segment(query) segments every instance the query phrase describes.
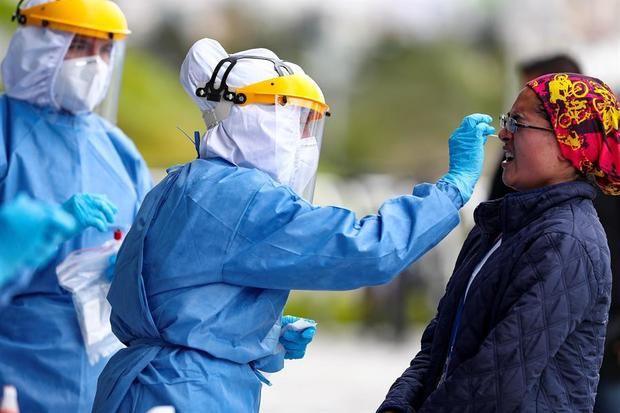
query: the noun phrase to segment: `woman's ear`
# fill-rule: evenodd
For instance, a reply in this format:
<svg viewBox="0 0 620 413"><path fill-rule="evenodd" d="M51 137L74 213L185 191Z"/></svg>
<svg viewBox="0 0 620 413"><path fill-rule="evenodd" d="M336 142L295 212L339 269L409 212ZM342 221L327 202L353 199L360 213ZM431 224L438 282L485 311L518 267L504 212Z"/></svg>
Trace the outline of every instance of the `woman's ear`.
<svg viewBox="0 0 620 413"><path fill-rule="evenodd" d="M568 178L572 178L577 179L581 175L580 171L573 166L572 162L563 155L559 150L556 156L557 162L560 167L564 172L564 175Z"/></svg>
<svg viewBox="0 0 620 413"><path fill-rule="evenodd" d="M560 163L566 163L572 165L569 160L565 157L564 156L560 151L557 155L557 158Z"/></svg>
<svg viewBox="0 0 620 413"><path fill-rule="evenodd" d="M579 170L575 168L571 162L562 156L561 155L561 160L562 164L565 169L567 178L570 178L577 179L582 176L582 174Z"/></svg>

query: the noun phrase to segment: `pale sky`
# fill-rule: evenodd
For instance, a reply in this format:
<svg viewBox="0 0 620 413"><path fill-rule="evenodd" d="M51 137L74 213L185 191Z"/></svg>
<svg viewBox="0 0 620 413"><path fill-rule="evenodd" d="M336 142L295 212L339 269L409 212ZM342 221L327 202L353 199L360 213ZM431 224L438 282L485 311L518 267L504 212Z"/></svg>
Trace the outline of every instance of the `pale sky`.
<svg viewBox="0 0 620 413"><path fill-rule="evenodd" d="M284 0L209 0L208 4L213 6L215 14L223 4L238 4L257 18L271 23L274 18L287 20L300 18L305 13L318 9L334 21L342 22L345 26L348 22L363 22L377 32L387 27L397 28L404 33L410 33L420 37L433 37L446 31L467 31L469 26L479 24L481 0L333 0L329 1L301 0L288 1ZM204 13L206 0L185 0L180 10L178 0L151 0L147 1L125 0L116 0L126 13L135 33L145 33L167 13L173 13L182 16L195 17L197 13ZM213 16L204 16L208 23ZM461 24L452 24L459 20Z"/></svg>
<svg viewBox="0 0 620 413"><path fill-rule="evenodd" d="M384 30L389 29L400 33L402 37L421 40L447 36L465 38L481 29L486 22L494 27L506 48L509 66L516 61L562 52L573 54L580 60L588 73L602 78L620 88L620 4L619 0L518 0L318 0L184 0L181 8L178 0L116 0L127 15L134 34L133 41L146 37L163 16L175 16L181 25L185 25L190 37L195 37L195 33L206 36L214 36L235 29L218 19L218 8L224 5L237 5L266 25L272 25L278 21L293 21L318 8L326 17L323 27L324 35L337 45L362 49ZM214 8L210 14L207 5Z"/></svg>

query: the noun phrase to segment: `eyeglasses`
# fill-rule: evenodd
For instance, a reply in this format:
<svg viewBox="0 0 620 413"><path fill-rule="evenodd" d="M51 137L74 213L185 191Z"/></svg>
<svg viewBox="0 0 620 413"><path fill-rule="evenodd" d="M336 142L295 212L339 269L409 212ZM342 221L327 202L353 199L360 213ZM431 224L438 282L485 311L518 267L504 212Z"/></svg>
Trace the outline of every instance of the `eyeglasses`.
<svg viewBox="0 0 620 413"><path fill-rule="evenodd" d="M500 114L500 127L507 130L511 133L515 133L518 128L527 128L547 131L555 133L553 129L542 127L529 125L521 123L512 117L506 114Z"/></svg>

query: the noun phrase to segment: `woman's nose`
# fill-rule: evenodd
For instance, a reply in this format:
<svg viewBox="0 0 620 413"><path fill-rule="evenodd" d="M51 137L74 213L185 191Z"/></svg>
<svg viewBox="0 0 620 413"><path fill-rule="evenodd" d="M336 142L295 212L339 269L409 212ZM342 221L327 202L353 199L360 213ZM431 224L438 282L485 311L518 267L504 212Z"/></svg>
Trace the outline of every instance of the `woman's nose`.
<svg viewBox="0 0 620 413"><path fill-rule="evenodd" d="M499 130L498 136L500 140L505 142L510 140L513 138L513 134L506 129L507 128L503 128Z"/></svg>

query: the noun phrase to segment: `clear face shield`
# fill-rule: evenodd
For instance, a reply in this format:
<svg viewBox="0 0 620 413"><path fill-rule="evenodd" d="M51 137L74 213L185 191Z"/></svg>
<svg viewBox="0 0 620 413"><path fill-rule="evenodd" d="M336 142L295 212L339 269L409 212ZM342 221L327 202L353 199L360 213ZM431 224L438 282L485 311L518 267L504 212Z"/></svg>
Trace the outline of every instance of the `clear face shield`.
<svg viewBox="0 0 620 413"><path fill-rule="evenodd" d="M291 187L298 195L311 202L313 198L320 155L326 112L324 107L309 100L275 95L275 128L276 162L278 166L278 181Z"/></svg>
<svg viewBox="0 0 620 413"><path fill-rule="evenodd" d="M118 119L118 113L123 71L126 49L126 40L115 40L111 60L111 71L109 85L107 91L107 93L100 104L96 107L95 112L103 117L113 124L116 124Z"/></svg>
<svg viewBox="0 0 620 413"><path fill-rule="evenodd" d="M202 113L208 130L227 118L233 106L258 105L265 108L270 117L259 120L260 124L243 125L246 129L259 128L269 134L269 143L257 143L252 150L254 157L261 157L255 152L263 152L267 155L260 162L255 160L254 166L267 172L279 182L289 186L300 196L311 202L313 198L323 133L325 117L329 115L329 108L318 85L308 75L297 73L285 62L267 57L246 55L226 57L219 62L204 87L198 87L195 92L196 96L216 103L212 109ZM237 61L247 59L271 62L274 72L279 76L241 87L229 87L227 80ZM221 80L218 75L222 71Z"/></svg>
<svg viewBox="0 0 620 413"><path fill-rule="evenodd" d="M95 111L113 123L116 123L119 96L125 50L125 41L103 39L76 34L66 54L54 85L54 98L59 107L74 114L81 114Z"/></svg>

